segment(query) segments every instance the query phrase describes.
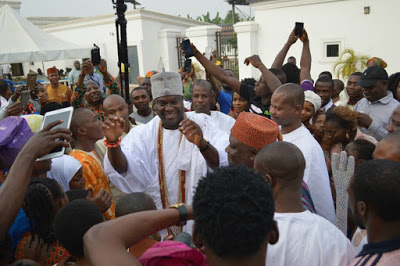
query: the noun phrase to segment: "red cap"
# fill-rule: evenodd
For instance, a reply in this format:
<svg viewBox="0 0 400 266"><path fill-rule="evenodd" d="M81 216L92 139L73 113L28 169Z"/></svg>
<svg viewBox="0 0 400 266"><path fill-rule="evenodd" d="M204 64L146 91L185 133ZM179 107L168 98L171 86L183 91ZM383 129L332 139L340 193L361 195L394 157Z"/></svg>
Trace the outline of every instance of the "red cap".
<svg viewBox="0 0 400 266"><path fill-rule="evenodd" d="M58 72L57 68L53 67L52 68L48 68L47 71L47 75L54 74L58 74Z"/></svg>
<svg viewBox="0 0 400 266"><path fill-rule="evenodd" d="M259 115L247 112L243 112L239 114L239 115L234 125L231 130L231 135L243 143L247 145L257 149L261 149L267 145L276 141L279 139L280 130L278 124L267 118Z"/></svg>

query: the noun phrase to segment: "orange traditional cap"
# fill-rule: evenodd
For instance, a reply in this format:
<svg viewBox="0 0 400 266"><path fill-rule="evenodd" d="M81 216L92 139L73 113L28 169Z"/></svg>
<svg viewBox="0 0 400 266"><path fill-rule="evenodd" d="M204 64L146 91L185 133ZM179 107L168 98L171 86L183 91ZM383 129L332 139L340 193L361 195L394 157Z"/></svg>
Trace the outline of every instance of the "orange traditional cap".
<svg viewBox="0 0 400 266"><path fill-rule="evenodd" d="M48 68L47 71L47 75L54 74L58 74L58 72L57 68L53 67L52 68Z"/></svg>
<svg viewBox="0 0 400 266"><path fill-rule="evenodd" d="M280 132L278 124L267 118L259 115L247 112L243 112L239 114L239 115L234 125L231 130L231 135L243 143L247 145L257 149L261 149L267 145L274 142L278 140Z"/></svg>

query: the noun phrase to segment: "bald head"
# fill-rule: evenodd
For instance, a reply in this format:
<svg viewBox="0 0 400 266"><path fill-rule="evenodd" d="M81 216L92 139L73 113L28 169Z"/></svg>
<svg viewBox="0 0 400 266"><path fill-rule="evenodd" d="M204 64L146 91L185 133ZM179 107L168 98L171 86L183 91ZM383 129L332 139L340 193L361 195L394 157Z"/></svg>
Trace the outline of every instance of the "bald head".
<svg viewBox="0 0 400 266"><path fill-rule="evenodd" d="M73 113L71 122L70 129L72 133L72 136L75 140L79 135L79 131L78 129L85 125L87 122L93 118L93 112L86 108L77 108L79 109L75 109Z"/></svg>
<svg viewBox="0 0 400 266"><path fill-rule="evenodd" d="M265 175L270 175L278 183L282 186L289 186L295 189L295 190L300 189L303 177L305 166L305 160L303 155L299 148L290 143L282 141L283 142L274 142L261 149L257 155L255 161L255 170Z"/></svg>
<svg viewBox="0 0 400 266"><path fill-rule="evenodd" d="M295 107L295 106L299 105L303 107L305 99L304 91L302 89L299 85L292 83L288 83L281 86L276 90L275 90L274 94L282 96L284 96L285 102Z"/></svg>
<svg viewBox="0 0 400 266"><path fill-rule="evenodd" d="M103 102L104 112L105 117L110 116L108 115L116 116L120 117L124 119L126 123L126 125L128 125L129 113L128 106L124 98L117 94L112 94L107 97Z"/></svg>
<svg viewBox="0 0 400 266"><path fill-rule="evenodd" d="M103 103L103 106L105 109L111 105L115 104L126 105L127 105L125 99L119 95L117 94L112 94L105 98L105 99Z"/></svg>
<svg viewBox="0 0 400 266"><path fill-rule="evenodd" d="M400 131L396 131L386 137L378 143L375 150L373 155L374 159L385 159L400 162Z"/></svg>
<svg viewBox="0 0 400 266"><path fill-rule="evenodd" d="M118 217L138 212L151 210L155 210L157 209L155 204L153 200L148 194L141 192L135 192L137 193L132 193L124 196L120 198L116 204L116 208L115 213L116 213L116 217Z"/></svg>

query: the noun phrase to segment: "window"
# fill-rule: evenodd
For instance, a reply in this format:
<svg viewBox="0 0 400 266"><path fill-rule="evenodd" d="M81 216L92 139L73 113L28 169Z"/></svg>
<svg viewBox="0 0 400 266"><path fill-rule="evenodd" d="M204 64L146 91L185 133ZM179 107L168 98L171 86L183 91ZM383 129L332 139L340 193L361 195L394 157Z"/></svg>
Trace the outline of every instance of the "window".
<svg viewBox="0 0 400 266"><path fill-rule="evenodd" d="M339 44L327 44L326 47L326 57L330 58L333 57L339 57Z"/></svg>

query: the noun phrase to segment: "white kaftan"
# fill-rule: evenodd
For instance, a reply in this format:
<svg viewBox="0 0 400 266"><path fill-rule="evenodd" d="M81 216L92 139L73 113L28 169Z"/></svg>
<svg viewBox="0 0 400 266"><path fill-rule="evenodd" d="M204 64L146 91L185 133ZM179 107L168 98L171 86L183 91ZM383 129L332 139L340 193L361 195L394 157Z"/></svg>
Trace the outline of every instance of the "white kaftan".
<svg viewBox="0 0 400 266"><path fill-rule="evenodd" d="M279 239L277 243L273 245L268 245L266 263L266 265L283 266L301 265L314 266L330 266L348 265L354 258L357 254L350 242L342 232L324 218L312 213L307 210L300 213L275 213L274 220L278 221Z"/></svg>
<svg viewBox="0 0 400 266"><path fill-rule="evenodd" d="M321 147L304 125L301 126L301 127L287 134L283 134L283 141L289 142L297 146L302 152L306 162L306 166L303 179L306 184L308 185L317 213L322 216L335 225L336 225L336 219L328 171L326 166L324 154Z"/></svg>
<svg viewBox="0 0 400 266"><path fill-rule="evenodd" d="M119 174L111 165L107 155L104 157L104 168L112 183L116 185L120 190L126 193L139 192L144 192L151 196L155 202L157 209L163 209L160 194L158 171L157 137L160 118L157 116L148 123L134 128L133 128L123 140L121 144L121 148L127 159L128 168L126 173ZM166 180L170 204L176 204L178 199L179 175L179 169L186 171L186 204L191 204L192 200L198 180L207 174L208 168L205 160L198 148L183 136L179 145L180 134L179 130L169 130L163 129L163 156ZM204 138L208 140L217 150L219 154L219 160L220 166L228 166L227 156L225 149L229 142L229 136L218 128L214 123L211 117L204 114L186 113L187 118L198 124L202 129Z"/></svg>

